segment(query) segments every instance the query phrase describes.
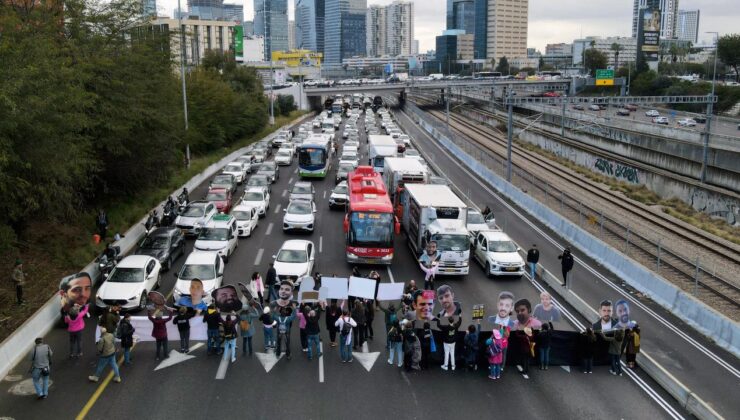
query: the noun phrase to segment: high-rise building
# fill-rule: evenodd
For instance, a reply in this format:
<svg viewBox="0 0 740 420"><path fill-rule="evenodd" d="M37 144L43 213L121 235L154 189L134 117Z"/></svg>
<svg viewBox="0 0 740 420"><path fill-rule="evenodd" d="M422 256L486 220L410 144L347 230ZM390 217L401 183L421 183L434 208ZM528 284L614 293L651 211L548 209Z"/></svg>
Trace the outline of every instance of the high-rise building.
<svg viewBox="0 0 740 420"><path fill-rule="evenodd" d="M202 20L224 20L224 7L223 0L188 0L188 15L192 17L196 17Z"/></svg>
<svg viewBox="0 0 740 420"><path fill-rule="evenodd" d="M188 18L179 22L177 19L163 18L152 19L146 26L138 28L149 32L153 30L166 35L169 40L169 47L174 56L174 63L179 63L182 56L186 66L196 66L200 64L207 51L212 50L227 52L234 46L233 29L234 23L225 21L203 20ZM184 31L179 31L180 23L184 26ZM184 45L180 44L184 40Z"/></svg>
<svg viewBox="0 0 740 420"><path fill-rule="evenodd" d="M296 49L296 40L295 36L296 30L296 25L294 20L288 22L288 50L292 50Z"/></svg>
<svg viewBox="0 0 740 420"><path fill-rule="evenodd" d="M460 64L464 64L473 59L474 36L471 34L465 34L464 30L453 29L443 31L442 35L436 37L436 44L435 61L437 61L438 71L448 74L459 72Z"/></svg>
<svg viewBox="0 0 740 420"><path fill-rule="evenodd" d="M324 46L324 0L295 0L295 48L300 49L318 52L323 52Z"/></svg>
<svg viewBox="0 0 740 420"><path fill-rule="evenodd" d="M561 55L572 54L572 44L560 43L555 44L547 44L546 47L545 54L550 55Z"/></svg>
<svg viewBox="0 0 740 420"><path fill-rule="evenodd" d="M364 56L366 52L366 26L367 0L325 0L324 52L324 56L326 64L341 64L343 58L349 58L355 56Z"/></svg>
<svg viewBox="0 0 740 420"><path fill-rule="evenodd" d="M157 7L156 0L144 0L142 4L142 12L143 16L154 17L158 16L157 15Z"/></svg>
<svg viewBox="0 0 740 420"><path fill-rule="evenodd" d="M419 40L416 40L416 38L413 42L413 48L411 53L412 55L416 55L419 54Z"/></svg>
<svg viewBox="0 0 740 420"><path fill-rule="evenodd" d="M474 0L475 8L475 20L474 41L474 59L486 59L487 40L488 8L488 0Z"/></svg>
<svg viewBox="0 0 740 420"><path fill-rule="evenodd" d="M498 62L503 57L512 58L517 57L522 58L527 56L528 12L528 0L488 0L486 58L493 58Z"/></svg>
<svg viewBox="0 0 740 420"><path fill-rule="evenodd" d="M397 0L386 7L386 53L391 56L397 56L401 55L406 56L412 54L414 37L414 3L410 1Z"/></svg>
<svg viewBox="0 0 740 420"><path fill-rule="evenodd" d="M475 4L474 0L447 0L447 29L457 29L464 30L466 34L475 34Z"/></svg>
<svg viewBox="0 0 740 420"><path fill-rule="evenodd" d="M225 20L234 22L238 22L240 23L244 21L244 8L243 4L223 4L223 16Z"/></svg>
<svg viewBox="0 0 740 420"><path fill-rule="evenodd" d="M265 49L264 60L269 61L273 51L284 51L288 50L288 27L287 0L254 0L254 31L255 35L264 37L265 41Z"/></svg>
<svg viewBox="0 0 740 420"><path fill-rule="evenodd" d="M642 9L661 9L661 21L660 38L665 39L672 39L676 37L676 28L678 17L678 0L633 0L632 35L633 38L637 38L638 34L639 14Z"/></svg>
<svg viewBox="0 0 740 420"><path fill-rule="evenodd" d="M243 24L243 29L244 35L245 37L254 35L254 22L252 21L244 21Z"/></svg>
<svg viewBox="0 0 740 420"><path fill-rule="evenodd" d="M619 67L623 67L627 63L634 63L637 58L637 41L635 38L619 37L611 37L603 38L594 36L574 40L572 46L572 66L582 66L584 57L585 50L593 48L601 52L607 57L609 66L613 66L617 64L614 50L612 50L612 45L616 43L621 46L618 59L619 61Z"/></svg>
<svg viewBox="0 0 740 420"><path fill-rule="evenodd" d="M387 55L386 48L386 11L386 7L378 5L370 5L367 10L366 21L366 41L367 57L378 57Z"/></svg>
<svg viewBox="0 0 740 420"><path fill-rule="evenodd" d="M676 38L683 41L689 41L695 44L698 42L699 24L700 10L679 10L676 28Z"/></svg>

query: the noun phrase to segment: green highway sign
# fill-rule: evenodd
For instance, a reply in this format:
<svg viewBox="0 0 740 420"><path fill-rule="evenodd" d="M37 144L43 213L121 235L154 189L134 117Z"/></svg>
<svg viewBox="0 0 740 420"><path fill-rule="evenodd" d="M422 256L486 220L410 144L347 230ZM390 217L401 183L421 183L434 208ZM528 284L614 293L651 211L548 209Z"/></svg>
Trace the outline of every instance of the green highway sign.
<svg viewBox="0 0 740 420"><path fill-rule="evenodd" d="M596 79L614 79L614 70L612 69L598 69L600 70L596 70Z"/></svg>

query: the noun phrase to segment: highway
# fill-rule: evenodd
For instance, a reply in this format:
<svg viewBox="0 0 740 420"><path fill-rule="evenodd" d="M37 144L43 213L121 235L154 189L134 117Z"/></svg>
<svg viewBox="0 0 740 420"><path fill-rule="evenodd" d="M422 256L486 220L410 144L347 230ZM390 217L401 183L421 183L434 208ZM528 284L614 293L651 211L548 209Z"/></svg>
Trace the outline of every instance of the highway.
<svg viewBox="0 0 740 420"><path fill-rule="evenodd" d="M357 360L352 364L340 364L338 349L328 347L328 335L321 320L324 356L310 363L300 351L296 324L292 332L293 360L282 359L267 373L258 356L242 358L240 347L236 363L227 364L224 379L216 379L221 357L206 356L204 346L190 353L194 358L155 372L154 342L145 342L135 346L132 366L121 368L123 383L91 383L86 380L95 368L93 319L88 319L83 342L83 358L76 360L67 359L68 338L65 330L56 328L46 338L55 352L50 397L40 402L32 396L21 396L6 392L18 382L1 382L0 416L19 419L55 417L65 419L87 414L87 418L125 419L136 418L220 418L224 417L271 418L327 418L339 414L367 418L402 417L409 418L444 418L516 416L526 418L689 418L688 414L643 373L621 377L610 376L607 366L595 367L593 375L583 375L578 368L551 367L547 372L531 368L529 380L508 368L500 381L489 381L483 372L445 372L437 368L410 375L386 363L381 312L377 312L374 323L375 339L369 342L369 351L381 353L368 372ZM318 211L315 232L310 235L285 234L281 229L283 209L287 203L287 189L298 179L296 161L289 167L281 167L281 178L273 185L270 211L250 238L243 239L226 267L224 284L235 284L248 278L254 270L265 273L269 259L287 238L311 239L318 249L316 270L325 275L348 276L352 268L344 260L344 239L341 229L343 212L328 209L328 194L334 186L333 171L327 179L314 181ZM406 120L409 134L452 182L470 190L470 198L480 206L488 203L495 211L500 224L524 248L536 241L542 251L542 264L557 273L556 247L538 234L538 228L518 219L516 212L483 188ZM538 287L527 279L490 280L474 262L467 278L437 279L437 285L450 283L464 309L463 327L468 326L473 303L495 309L498 292L507 290L538 304ZM394 264L379 271L383 281L405 282L415 278L420 285L421 273L402 236L396 237ZM604 296L616 298L618 293L605 287L580 265L575 270L575 284L588 282ZM170 273L164 274L160 291L166 295L173 289L176 273L185 259L180 257ZM652 343L675 339L671 332L654 331L645 327ZM573 322L560 322L557 329L574 330L585 321L576 316ZM207 182L191 192L191 199L205 196ZM262 352L262 332L256 332L254 341L256 351ZM26 364L15 367L14 373L28 379ZM732 403L733 387L726 387L728 405ZM635 318L641 321L648 316L636 309ZM364 137L360 142L363 157L367 153ZM170 349L176 348L177 337L170 337ZM684 356L676 354L676 362L683 362ZM188 240L188 253L192 248L192 240ZM675 364L670 369L685 369ZM361 267L363 274L371 268Z"/></svg>

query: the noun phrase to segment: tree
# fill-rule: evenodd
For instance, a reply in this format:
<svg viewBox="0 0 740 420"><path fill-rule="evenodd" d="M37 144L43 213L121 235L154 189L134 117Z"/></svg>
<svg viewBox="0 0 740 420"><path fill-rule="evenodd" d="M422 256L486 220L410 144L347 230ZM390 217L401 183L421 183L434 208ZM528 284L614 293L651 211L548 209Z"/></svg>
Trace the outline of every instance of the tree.
<svg viewBox="0 0 740 420"><path fill-rule="evenodd" d="M595 76L596 70L601 69L605 69L608 63L608 59L606 55L600 51L596 49L592 48L585 51L584 56L584 61L585 67L587 71L591 76Z"/></svg>
<svg viewBox="0 0 740 420"><path fill-rule="evenodd" d="M509 67L508 60L504 55L500 60L495 70L496 71L500 72L505 75L509 75Z"/></svg>
<svg viewBox="0 0 740 420"><path fill-rule="evenodd" d="M740 34L729 34L719 38L717 45L717 50L718 58L725 64L733 68L735 72L736 81L740 81L740 74L738 74L738 67L740 64Z"/></svg>
<svg viewBox="0 0 740 420"><path fill-rule="evenodd" d="M491 68L492 70L495 69L496 65L496 60L495 58L491 58L490 61Z"/></svg>
<svg viewBox="0 0 740 420"><path fill-rule="evenodd" d="M624 49L622 45L616 42L611 44L610 49L614 52L615 60L614 69L619 69L619 56L620 52Z"/></svg>

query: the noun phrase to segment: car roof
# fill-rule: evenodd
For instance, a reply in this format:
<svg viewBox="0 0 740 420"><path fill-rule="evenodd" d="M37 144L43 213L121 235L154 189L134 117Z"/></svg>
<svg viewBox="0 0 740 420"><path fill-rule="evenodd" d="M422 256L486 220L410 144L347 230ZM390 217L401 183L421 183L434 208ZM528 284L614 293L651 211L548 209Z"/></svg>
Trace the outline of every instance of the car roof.
<svg viewBox="0 0 740 420"><path fill-rule="evenodd" d="M188 203L187 207L192 207L190 206L197 207L204 207L211 203L207 201L198 200L200 201L193 201L189 203Z"/></svg>
<svg viewBox="0 0 740 420"><path fill-rule="evenodd" d="M146 265L152 258L151 256L143 255L131 255L122 259L116 266L122 268L144 268Z"/></svg>
<svg viewBox="0 0 740 420"><path fill-rule="evenodd" d="M242 204L244 203L232 207L231 212L238 211L249 211L253 209L255 209L259 206L254 205L246 204Z"/></svg>
<svg viewBox="0 0 740 420"><path fill-rule="evenodd" d="M216 215L208 222L207 227L218 228L224 228L228 226L235 221L235 218L229 214L220 213Z"/></svg>
<svg viewBox="0 0 740 420"><path fill-rule="evenodd" d="M208 192L222 192L220 191L227 192L228 190L228 189L221 187L212 187L210 188L209 188Z"/></svg>
<svg viewBox="0 0 740 420"><path fill-rule="evenodd" d="M188 255L185 264L211 264L215 261L215 257L219 254L217 252L194 250Z"/></svg>
<svg viewBox="0 0 740 420"><path fill-rule="evenodd" d="M305 250L305 249L309 243L313 245L313 242L306 240L286 240L279 249L298 250Z"/></svg>
<svg viewBox="0 0 740 420"><path fill-rule="evenodd" d="M251 192L256 192L265 193L265 189L263 187L259 187L252 187L245 189L244 193Z"/></svg>
<svg viewBox="0 0 740 420"><path fill-rule="evenodd" d="M159 236L163 236L168 237L173 236L180 229L174 226L168 226L166 227L159 227L154 230L147 235L148 236L153 236L151 237Z"/></svg>
<svg viewBox="0 0 740 420"><path fill-rule="evenodd" d="M511 239L506 233L499 231L489 230L485 230L487 231L480 231L479 233L483 235L488 240L503 241L507 241L505 240L511 241Z"/></svg>
<svg viewBox="0 0 740 420"><path fill-rule="evenodd" d="M250 180L257 177L258 178L263 178L267 179L267 176L263 174L257 174L259 173L252 175L250 178Z"/></svg>
<svg viewBox="0 0 740 420"><path fill-rule="evenodd" d="M297 181L293 186L293 188L298 187L309 187L309 188L313 186L313 184L309 182L305 181Z"/></svg>

